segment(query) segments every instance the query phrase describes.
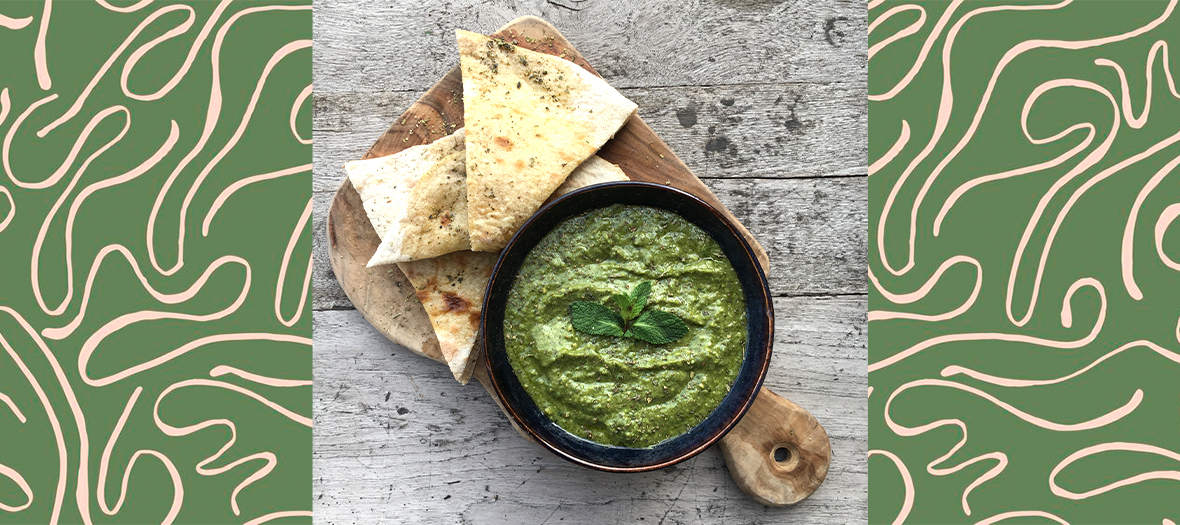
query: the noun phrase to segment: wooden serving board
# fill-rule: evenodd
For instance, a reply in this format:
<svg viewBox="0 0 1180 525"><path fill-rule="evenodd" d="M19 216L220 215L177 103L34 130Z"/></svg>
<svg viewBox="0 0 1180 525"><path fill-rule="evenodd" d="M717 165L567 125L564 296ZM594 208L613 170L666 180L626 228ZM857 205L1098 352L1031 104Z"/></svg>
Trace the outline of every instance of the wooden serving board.
<svg viewBox="0 0 1180 525"><path fill-rule="evenodd" d="M830 448L825 429L805 410L763 388L746 418L722 441L722 452L740 487L757 500L767 504L791 504L809 495L824 479L830 459ZM366 215L359 195L346 176L332 203L327 223L330 261L340 285L354 305L374 327L389 340L436 361L443 360L433 328L410 283L395 265L372 268L365 267L380 242ZM763 268L769 268L768 257L758 242L636 113L596 154L620 167L633 180L664 184L685 190L710 203L734 223L753 248ZM433 142L463 126L463 92L460 66L454 66L379 137L363 158L389 156L412 146ZM593 73L598 74L549 22L528 15L512 21L493 34L524 48L563 57ZM480 382L499 405L499 400L489 387L486 369L477 365L473 377ZM781 448L791 452L785 461L775 462L774 453ZM764 428L763 423L773 424L775 428Z"/></svg>

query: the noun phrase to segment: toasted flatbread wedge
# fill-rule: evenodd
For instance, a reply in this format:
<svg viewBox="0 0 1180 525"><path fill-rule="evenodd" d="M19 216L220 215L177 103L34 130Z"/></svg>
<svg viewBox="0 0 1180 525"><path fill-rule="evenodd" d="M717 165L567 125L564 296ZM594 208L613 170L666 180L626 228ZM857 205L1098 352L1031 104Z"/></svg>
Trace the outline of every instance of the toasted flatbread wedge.
<svg viewBox="0 0 1180 525"><path fill-rule="evenodd" d="M425 308L436 334L443 355L453 375L460 382L466 385L477 360L473 350L478 331L484 293L492 271L498 257L498 253L461 251L430 259L397 263L416 290L417 296Z"/></svg>
<svg viewBox="0 0 1180 525"><path fill-rule="evenodd" d="M471 249L468 241L465 172L462 167L444 164L423 176L413 188L406 205L409 209L400 221L401 228L391 231L381 243L368 263L369 267L397 262L421 259L421 254L449 250L445 253ZM628 179L617 166L596 156L592 155L576 169L554 193L554 198L578 188L600 183ZM415 247L414 256L407 259L403 250L407 247Z"/></svg>
<svg viewBox="0 0 1180 525"><path fill-rule="evenodd" d="M464 130L459 130L430 144L415 146L389 156L349 162L345 166L348 175L361 197L366 213L382 241L368 266L435 257L446 253L470 249L467 221Z"/></svg>
<svg viewBox="0 0 1180 525"><path fill-rule="evenodd" d="M459 30L457 34L463 83L467 152L468 216L472 250L493 251L501 249L528 217L532 215L577 166L596 152L634 113L637 106L600 78L571 62L555 56L523 49L503 40Z"/></svg>

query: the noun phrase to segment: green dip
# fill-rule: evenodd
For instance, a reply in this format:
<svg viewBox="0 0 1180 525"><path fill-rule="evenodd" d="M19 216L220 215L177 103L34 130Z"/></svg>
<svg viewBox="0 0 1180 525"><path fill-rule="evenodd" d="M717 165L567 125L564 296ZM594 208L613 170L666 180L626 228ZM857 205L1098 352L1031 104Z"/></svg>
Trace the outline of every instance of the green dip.
<svg viewBox="0 0 1180 525"><path fill-rule="evenodd" d="M642 206L614 205L568 219L551 231L527 256L509 293L504 328L507 355L525 391L551 420L572 434L603 444L643 448L683 434L705 419L727 394L742 364L747 335L746 303L736 273L716 242L704 231L673 212ZM632 338L592 335L573 329L568 306L575 301L595 301L612 306L611 294L628 292L645 279L654 283L648 306L677 315L688 324L688 334L670 344L654 345Z"/></svg>

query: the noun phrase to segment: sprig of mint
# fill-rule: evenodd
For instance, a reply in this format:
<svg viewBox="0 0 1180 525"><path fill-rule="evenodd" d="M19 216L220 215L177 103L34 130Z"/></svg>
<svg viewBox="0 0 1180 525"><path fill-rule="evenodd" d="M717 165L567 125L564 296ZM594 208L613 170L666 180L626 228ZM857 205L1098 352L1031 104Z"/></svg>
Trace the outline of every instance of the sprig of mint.
<svg viewBox="0 0 1180 525"><path fill-rule="evenodd" d="M603 304L589 301L576 301L570 304L571 323L576 330L591 334L634 338L656 345L669 343L678 340L687 333L687 326L683 320L674 314L659 310L644 310L650 296L652 285L651 281L643 281L634 287L629 294L615 293L612 297L619 309L618 313Z"/></svg>
<svg viewBox="0 0 1180 525"><path fill-rule="evenodd" d="M623 321L629 322L639 317L640 313L646 305L650 295L652 285L651 281L643 281L637 285L629 294L615 294L612 296L619 308Z"/></svg>

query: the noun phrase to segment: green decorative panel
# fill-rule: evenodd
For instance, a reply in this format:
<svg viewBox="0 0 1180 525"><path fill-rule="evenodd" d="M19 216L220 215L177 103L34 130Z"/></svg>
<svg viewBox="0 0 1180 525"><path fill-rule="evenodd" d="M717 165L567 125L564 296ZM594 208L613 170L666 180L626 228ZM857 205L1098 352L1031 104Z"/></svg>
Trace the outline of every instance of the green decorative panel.
<svg viewBox="0 0 1180 525"><path fill-rule="evenodd" d="M1175 1L1065 1L1051 2L870 2L869 70L869 323L870 522L1169 523L1180 521L1180 175L1180 18Z"/></svg>
<svg viewBox="0 0 1180 525"><path fill-rule="evenodd" d="M310 312L311 194L311 2L17 1L0 2L0 303L0 523L159 522L219 523L277 519L311 521L311 316Z"/></svg>

